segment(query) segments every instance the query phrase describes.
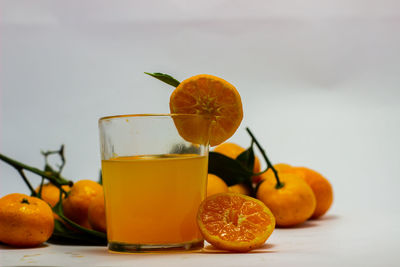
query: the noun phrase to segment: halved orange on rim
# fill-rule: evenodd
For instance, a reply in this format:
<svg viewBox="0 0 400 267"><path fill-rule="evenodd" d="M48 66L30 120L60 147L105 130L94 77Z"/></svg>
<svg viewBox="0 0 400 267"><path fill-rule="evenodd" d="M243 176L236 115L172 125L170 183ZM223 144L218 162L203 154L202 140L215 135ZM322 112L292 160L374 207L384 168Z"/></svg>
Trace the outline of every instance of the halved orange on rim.
<svg viewBox="0 0 400 267"><path fill-rule="evenodd" d="M223 142L233 135L241 123L243 116L243 111L241 97L234 86L221 78L214 76L205 74L201 74L189 78L180 83L173 92L170 98L170 109L171 113L188 114L196 114L209 115L213 120L210 136L210 145L214 146ZM189 129L184 129L190 127L183 124L176 126L185 139L193 141L198 137Z"/></svg>
<svg viewBox="0 0 400 267"><path fill-rule="evenodd" d="M236 193L220 193L206 198L200 205L197 217L199 228L205 240L217 248L231 251L242 252L246 252L256 248L260 247L264 244L275 228L275 219L272 213L264 203L254 198Z"/></svg>

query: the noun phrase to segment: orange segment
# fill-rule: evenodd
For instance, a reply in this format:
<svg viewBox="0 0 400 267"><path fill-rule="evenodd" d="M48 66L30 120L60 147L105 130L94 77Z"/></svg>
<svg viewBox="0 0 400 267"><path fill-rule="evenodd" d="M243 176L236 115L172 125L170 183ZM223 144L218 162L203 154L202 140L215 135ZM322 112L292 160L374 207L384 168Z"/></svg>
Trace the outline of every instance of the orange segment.
<svg viewBox="0 0 400 267"><path fill-rule="evenodd" d="M200 74L187 79L180 83L178 87L173 92L170 98L170 109L171 113L188 114L200 114L212 116L214 121L211 131L210 145L214 146L223 142L233 135L241 123L243 116L242 102L239 94L233 85L222 79L215 76L204 74ZM188 134L184 138L188 140L194 139L190 133L192 131L186 131ZM185 131L179 131L180 133Z"/></svg>
<svg viewBox="0 0 400 267"><path fill-rule="evenodd" d="M205 240L217 248L231 251L246 252L259 247L263 245L275 228L275 219L270 210L260 201L251 197L236 193L220 193L207 198L200 204L197 220L201 231Z"/></svg>

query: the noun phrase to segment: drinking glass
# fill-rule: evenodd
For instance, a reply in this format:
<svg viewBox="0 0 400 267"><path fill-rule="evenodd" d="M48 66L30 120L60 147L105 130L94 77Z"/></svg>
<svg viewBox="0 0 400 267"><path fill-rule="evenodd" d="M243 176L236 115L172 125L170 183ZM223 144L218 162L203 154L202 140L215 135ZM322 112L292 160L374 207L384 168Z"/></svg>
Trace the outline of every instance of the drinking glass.
<svg viewBox="0 0 400 267"><path fill-rule="evenodd" d="M102 168L102 175L105 197L108 249L112 252L125 252L183 250L195 250L203 247L203 239L197 225L196 219L198 206L205 197L206 192L208 161L208 146L211 120L207 117L199 115L173 114L140 114L138 115L121 115L101 118L99 122Z"/></svg>

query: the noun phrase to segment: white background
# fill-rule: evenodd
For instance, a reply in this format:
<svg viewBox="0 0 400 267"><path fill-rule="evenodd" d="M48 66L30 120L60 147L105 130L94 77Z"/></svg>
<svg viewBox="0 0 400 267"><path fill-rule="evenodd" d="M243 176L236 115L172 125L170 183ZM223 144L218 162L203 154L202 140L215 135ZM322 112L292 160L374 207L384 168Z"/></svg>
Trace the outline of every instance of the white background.
<svg viewBox="0 0 400 267"><path fill-rule="evenodd" d="M382 260L388 264L400 263L399 257L391 249L399 246L400 178L400 2L395 0L373 1L349 0L267 1L215 1L152 0L148 1L0 1L0 152L25 163L41 168L44 163L39 151L56 149L65 143L67 163L63 176L75 181L79 179L97 179L100 166L97 120L106 115L137 113L168 113L169 96L173 88L143 74L144 71L169 73L179 80L201 73L218 75L235 85L242 97L244 108L244 120L231 141L247 146L250 140L245 131L246 126L250 127L265 148L272 161L308 166L324 174L332 182L335 193L335 201L330 214L339 220L346 218L356 222L350 230L358 239L336 241L356 245L365 242L371 245L363 252L371 256L378 246L383 252ZM0 161L0 196L15 192L29 193L26 186L13 168ZM30 178L36 186L41 180L34 175ZM357 262L369 262L360 256Z"/></svg>

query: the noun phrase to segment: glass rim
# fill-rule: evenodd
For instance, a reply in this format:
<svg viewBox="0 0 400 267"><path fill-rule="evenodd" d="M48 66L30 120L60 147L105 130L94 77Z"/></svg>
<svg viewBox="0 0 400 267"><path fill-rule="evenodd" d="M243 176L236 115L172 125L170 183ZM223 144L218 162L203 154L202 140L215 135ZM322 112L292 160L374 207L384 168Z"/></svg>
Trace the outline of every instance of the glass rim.
<svg viewBox="0 0 400 267"><path fill-rule="evenodd" d="M196 114L176 113L144 113L142 114L129 114L115 115L105 116L100 118L99 121L100 122L104 120L115 119L120 118L124 118L143 117L179 117L183 116L188 117L198 117L211 118L212 116L208 114Z"/></svg>

